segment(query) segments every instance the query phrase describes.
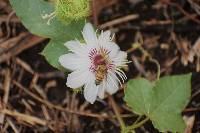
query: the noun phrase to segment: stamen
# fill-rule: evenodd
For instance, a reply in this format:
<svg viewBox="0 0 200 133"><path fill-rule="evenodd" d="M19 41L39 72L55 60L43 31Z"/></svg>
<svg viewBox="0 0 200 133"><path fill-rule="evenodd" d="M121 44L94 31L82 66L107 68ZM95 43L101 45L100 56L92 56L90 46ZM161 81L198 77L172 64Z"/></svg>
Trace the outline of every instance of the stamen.
<svg viewBox="0 0 200 133"><path fill-rule="evenodd" d="M114 41L113 40L115 36L115 35L114 33L110 39L110 41Z"/></svg>
<svg viewBox="0 0 200 133"><path fill-rule="evenodd" d="M103 34L103 30L101 30L101 34Z"/></svg>
<svg viewBox="0 0 200 133"><path fill-rule="evenodd" d="M124 78L120 72L116 71L115 71L120 77L124 84L124 81L125 83Z"/></svg>
<svg viewBox="0 0 200 133"><path fill-rule="evenodd" d="M117 60L119 61L115 61L114 64L119 67L127 67L128 65L127 64L131 62L129 61L123 61Z"/></svg>
<svg viewBox="0 0 200 133"><path fill-rule="evenodd" d="M113 69L115 65L111 63L106 67L110 70L114 70Z"/></svg>
<svg viewBox="0 0 200 133"><path fill-rule="evenodd" d="M127 67L129 65L125 64L123 65L118 65L118 67Z"/></svg>
<svg viewBox="0 0 200 133"><path fill-rule="evenodd" d="M121 87L122 87L122 84L118 77L113 73L112 72L108 72L117 79Z"/></svg>
<svg viewBox="0 0 200 133"><path fill-rule="evenodd" d="M95 32L96 35L99 30L98 28Z"/></svg>
<svg viewBox="0 0 200 133"><path fill-rule="evenodd" d="M117 68L115 69L120 72L121 72L123 77L125 78L123 79L127 79L126 75L121 69Z"/></svg>
<svg viewBox="0 0 200 133"><path fill-rule="evenodd" d="M98 52L96 48L92 49L93 50L89 53L89 57L92 61L94 57L96 55L97 55Z"/></svg>
<svg viewBox="0 0 200 133"><path fill-rule="evenodd" d="M132 61L130 61L126 60L122 61L119 59L120 60L115 60L115 63L120 63L123 64L121 63L125 64L132 63Z"/></svg>

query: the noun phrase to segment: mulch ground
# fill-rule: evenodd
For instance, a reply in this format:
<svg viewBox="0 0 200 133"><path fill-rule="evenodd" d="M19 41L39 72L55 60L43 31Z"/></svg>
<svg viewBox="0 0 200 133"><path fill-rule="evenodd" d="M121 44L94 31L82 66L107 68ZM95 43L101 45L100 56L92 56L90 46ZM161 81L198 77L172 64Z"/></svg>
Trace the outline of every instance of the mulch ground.
<svg viewBox="0 0 200 133"><path fill-rule="evenodd" d="M81 93L76 93L65 86L66 79L67 75L51 67L39 53L43 50L49 40L31 34L25 28L10 6L8 0L1 0L0 3L0 111L0 128L1 132L18 133L51 133L55 132L59 133L74 132L95 133L120 132L119 124L117 121L110 102L107 98L103 100L99 100L93 105L87 103ZM131 62L125 71L129 79L141 76L145 77L150 80L155 80L157 69L155 64L148 60L145 53L132 48L135 42L139 41L146 52L160 63L161 69L161 76L189 73L192 72L192 94L190 103L183 112L183 116L188 118L186 121L192 126L188 127L188 132L199 133L200 129L200 48L200 40L198 41L200 34L200 0L159 0L155 1L145 0L96 0L92 2L92 14L90 18L93 23L99 28L104 30L109 29L115 34L115 40L119 45L121 49L128 52L128 57ZM114 95L114 99L120 109L121 114L127 124L131 124L137 117L130 110L123 101L123 87L119 92ZM147 132L154 133L158 132L149 121L135 131L139 133Z"/></svg>

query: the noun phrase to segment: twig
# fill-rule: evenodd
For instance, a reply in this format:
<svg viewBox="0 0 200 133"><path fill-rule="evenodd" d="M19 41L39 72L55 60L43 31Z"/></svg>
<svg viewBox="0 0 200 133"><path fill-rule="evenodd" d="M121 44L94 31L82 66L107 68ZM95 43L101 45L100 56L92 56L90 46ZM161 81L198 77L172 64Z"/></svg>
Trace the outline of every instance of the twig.
<svg viewBox="0 0 200 133"><path fill-rule="evenodd" d="M9 127L9 123L6 121L4 125L4 127L2 127L0 131L3 133L6 133L7 128Z"/></svg>
<svg viewBox="0 0 200 133"><path fill-rule="evenodd" d="M153 19L153 20L148 21L144 21L143 20L142 25L150 26L157 25L168 25L173 23L173 21L171 20L160 20Z"/></svg>
<svg viewBox="0 0 200 133"><path fill-rule="evenodd" d="M43 38L31 35L30 33L29 35L24 38L19 42L18 46L13 48L6 53L5 53L1 55L0 56L0 63L1 63L8 60L12 57L17 55L23 51L35 45L39 44L45 40L45 38Z"/></svg>
<svg viewBox="0 0 200 133"><path fill-rule="evenodd" d="M123 17L110 21L98 26L100 29L104 29L111 26L117 25L121 23L124 23L129 21L134 20L140 17L138 16L140 15L134 14L130 15L128 15L124 17Z"/></svg>
<svg viewBox="0 0 200 133"><path fill-rule="evenodd" d="M112 107L115 113L120 124L120 125L122 132L125 130L125 124L119 112L119 111L118 107L113 98L110 94L108 97L111 102Z"/></svg>
<svg viewBox="0 0 200 133"><path fill-rule="evenodd" d="M12 128L15 133L20 133L12 121L8 118L6 119L9 124Z"/></svg>
<svg viewBox="0 0 200 133"><path fill-rule="evenodd" d="M200 5L199 5L192 0L187 0L190 4L192 8L193 6L193 8L200 17Z"/></svg>
<svg viewBox="0 0 200 133"><path fill-rule="evenodd" d="M43 90L39 87L41 86L39 86L35 84L34 84L32 89L34 89L43 99L47 99L47 97Z"/></svg>
<svg viewBox="0 0 200 133"><path fill-rule="evenodd" d="M33 125L37 124L45 126L47 125L47 122L46 121L36 117L24 114L14 111L13 111L6 109L2 109L4 110L0 110L1 113L14 117L17 119L21 120Z"/></svg>
<svg viewBox="0 0 200 133"><path fill-rule="evenodd" d="M33 77L29 86L30 90L32 87L33 89L35 85L36 87L37 81L38 83L39 75L36 73L34 73Z"/></svg>
<svg viewBox="0 0 200 133"><path fill-rule="evenodd" d="M11 34L11 30L9 24L11 19L15 13L15 11L12 11L8 16L7 20L6 21L7 34L6 38L9 38Z"/></svg>
<svg viewBox="0 0 200 133"><path fill-rule="evenodd" d="M4 85L3 84L4 91L3 104L6 105L8 101L9 94L10 88L10 84L11 80L10 71L8 68L5 72L5 76ZM5 118L4 114L0 114L0 124L3 124L4 122L4 116ZM3 107L4 109L4 106Z"/></svg>
<svg viewBox="0 0 200 133"><path fill-rule="evenodd" d="M95 8L96 8L95 5L96 7L96 3L95 2L97 1L93 0L92 3L92 11L93 21L96 26L98 25L98 19L97 12Z"/></svg>
<svg viewBox="0 0 200 133"><path fill-rule="evenodd" d="M43 105L41 106L45 119L47 120L51 120L51 118L46 107Z"/></svg>
<svg viewBox="0 0 200 133"><path fill-rule="evenodd" d="M53 78L65 78L65 74L62 72L58 71L54 71L52 72L40 73L38 74L40 78L50 78L48 79Z"/></svg>
<svg viewBox="0 0 200 133"><path fill-rule="evenodd" d="M200 20L199 20L192 16L182 8L179 4L172 2L171 2L167 0L161 0L162 2L175 7L188 18L191 20L192 20L197 23L200 24Z"/></svg>
<svg viewBox="0 0 200 133"><path fill-rule="evenodd" d="M30 104L29 105L29 101L28 103L25 99L22 99L21 101L22 105L23 103L26 108L26 110L27 110L32 113L33 112L34 112Z"/></svg>
<svg viewBox="0 0 200 133"><path fill-rule="evenodd" d="M184 110L183 109L183 113L192 112L200 111L200 108L188 108Z"/></svg>
<svg viewBox="0 0 200 133"><path fill-rule="evenodd" d="M8 17L7 15L1 15L0 20L0 24L3 23L7 21ZM11 20L9 21L12 23L21 23L20 19L17 17L15 17Z"/></svg>
<svg viewBox="0 0 200 133"><path fill-rule="evenodd" d="M0 49L0 55L6 52L7 52L17 45L20 41L21 40L26 37L28 37L26 36L30 33L20 33L18 36L11 38L7 40L2 43L1 42Z"/></svg>
<svg viewBox="0 0 200 133"><path fill-rule="evenodd" d="M32 74L34 74L34 72L30 65L25 62L19 58L16 58L15 60L18 65L19 65L25 70Z"/></svg>
<svg viewBox="0 0 200 133"><path fill-rule="evenodd" d="M19 88L29 95L33 98L49 107L49 108L53 109L52 108L68 113L76 114L78 115L90 117L101 119L104 118L104 119L109 118L115 118L118 116L111 116L103 115L92 113L86 112L82 112L71 110L67 109L69 108L64 108L60 106L56 105L53 104L49 102L42 99L31 92L16 81L13 81L14 84ZM124 115L121 117L130 117L133 115Z"/></svg>
<svg viewBox="0 0 200 133"><path fill-rule="evenodd" d="M191 99L192 99L200 94L200 88L197 88L197 91L192 94Z"/></svg>

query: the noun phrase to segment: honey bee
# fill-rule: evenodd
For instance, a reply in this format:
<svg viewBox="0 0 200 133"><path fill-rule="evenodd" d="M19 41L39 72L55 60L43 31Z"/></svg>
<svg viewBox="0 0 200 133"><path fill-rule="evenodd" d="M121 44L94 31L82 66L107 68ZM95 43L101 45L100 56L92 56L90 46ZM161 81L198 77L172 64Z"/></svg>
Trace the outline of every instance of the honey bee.
<svg viewBox="0 0 200 133"><path fill-rule="evenodd" d="M98 85L102 82L105 77L107 73L107 68L105 64L99 64L96 71L95 76L96 77L95 84Z"/></svg>

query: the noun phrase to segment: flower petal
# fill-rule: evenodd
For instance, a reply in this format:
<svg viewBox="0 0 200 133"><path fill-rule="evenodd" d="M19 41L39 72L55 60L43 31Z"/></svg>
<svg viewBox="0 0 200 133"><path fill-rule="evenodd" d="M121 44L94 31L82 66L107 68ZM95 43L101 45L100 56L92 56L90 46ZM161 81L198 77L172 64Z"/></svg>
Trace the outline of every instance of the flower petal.
<svg viewBox="0 0 200 133"><path fill-rule="evenodd" d="M116 78L114 77L117 77L113 75L117 75L113 72L109 72L107 76L107 80L106 91L111 95L115 93L119 90L119 84Z"/></svg>
<svg viewBox="0 0 200 133"><path fill-rule="evenodd" d="M93 28L91 24L89 23L88 23L84 26L83 30L83 34L82 32L84 39L88 45L93 45L97 44L97 38L96 33L95 33Z"/></svg>
<svg viewBox="0 0 200 133"><path fill-rule="evenodd" d="M84 96L86 100L92 104L94 103L97 97L98 89L98 88L95 84L94 82L90 82L86 84L84 90Z"/></svg>
<svg viewBox="0 0 200 133"><path fill-rule="evenodd" d="M94 77L95 78L93 74L88 70L83 69L81 70L77 70L68 75L67 79L67 83L66 83L68 87L72 88L76 88L75 89L80 87L84 85L85 83L90 81L94 81Z"/></svg>
<svg viewBox="0 0 200 133"><path fill-rule="evenodd" d="M115 57L113 58L112 59L113 63L114 61L115 66L120 66L124 65L127 61L127 53L123 51L119 51Z"/></svg>
<svg viewBox="0 0 200 133"><path fill-rule="evenodd" d="M99 44L103 45L107 43L105 42L110 42L111 41L110 37L111 33L108 29L107 31L101 33L98 39L99 43Z"/></svg>
<svg viewBox="0 0 200 133"><path fill-rule="evenodd" d="M63 67L72 71L79 69L89 68L88 67L90 62L88 62L90 61L84 58L81 58L81 57L75 54L69 53L70 54L65 54L59 57L59 62Z"/></svg>
<svg viewBox="0 0 200 133"><path fill-rule="evenodd" d="M105 89L106 86L105 85L106 82L104 81L99 85L98 94L99 98L104 99Z"/></svg>
<svg viewBox="0 0 200 133"><path fill-rule="evenodd" d="M108 49L110 51L109 56L111 59L117 56L117 55L120 50L119 46L115 43L113 42L107 42L106 45L103 46Z"/></svg>
<svg viewBox="0 0 200 133"><path fill-rule="evenodd" d="M72 40L74 41L69 41L64 44L69 50L75 53L80 56L86 56L88 51L84 46L84 44L82 44L78 41Z"/></svg>

